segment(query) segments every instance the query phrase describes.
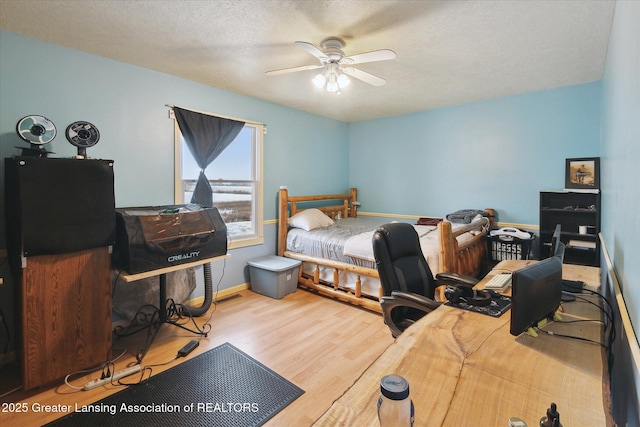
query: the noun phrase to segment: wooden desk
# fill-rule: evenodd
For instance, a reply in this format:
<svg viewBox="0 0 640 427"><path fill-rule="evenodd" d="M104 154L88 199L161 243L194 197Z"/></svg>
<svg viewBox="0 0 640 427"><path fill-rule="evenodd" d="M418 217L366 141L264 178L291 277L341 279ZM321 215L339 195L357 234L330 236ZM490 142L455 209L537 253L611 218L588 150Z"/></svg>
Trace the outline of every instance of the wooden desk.
<svg viewBox="0 0 640 427"><path fill-rule="evenodd" d="M582 281L585 283L585 287L593 291L599 291L600 285L600 268L594 267L570 264L563 264L563 279ZM519 260L504 260L495 266L478 285L481 287L485 281L494 275L503 272L512 272L525 266L538 262L534 260L523 261Z"/></svg>
<svg viewBox="0 0 640 427"><path fill-rule="evenodd" d="M376 402L379 395L379 380L386 374L396 373L408 379L416 413L415 426L506 426L510 417L519 417L531 427L539 424L551 402L556 402L564 426L599 426L614 425L609 413L608 378L604 370L604 350L594 344L542 334L537 338L526 335L514 337L509 334L510 314L505 312L499 319L446 306L441 306L408 329L369 367L361 377L314 425L319 426L377 426ZM544 328L555 332L601 340L601 325L595 322L564 324L555 322ZM574 302L565 304L564 320L601 318L598 309L589 303ZM498 264L496 270L518 268L529 262L523 261L518 264Z"/></svg>

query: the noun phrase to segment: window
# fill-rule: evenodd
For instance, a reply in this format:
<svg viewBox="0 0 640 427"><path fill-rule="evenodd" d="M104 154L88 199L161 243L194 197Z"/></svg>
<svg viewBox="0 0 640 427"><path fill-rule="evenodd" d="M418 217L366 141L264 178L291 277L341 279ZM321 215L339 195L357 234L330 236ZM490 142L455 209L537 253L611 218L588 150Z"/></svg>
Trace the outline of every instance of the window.
<svg viewBox="0 0 640 427"><path fill-rule="evenodd" d="M205 173L213 190L213 204L219 211L227 227L230 248L235 248L263 243L262 180L262 146L263 124L248 122L230 145L206 168ZM176 151L175 172L175 204L190 203L200 169L191 154L180 132L178 124L174 120Z"/></svg>

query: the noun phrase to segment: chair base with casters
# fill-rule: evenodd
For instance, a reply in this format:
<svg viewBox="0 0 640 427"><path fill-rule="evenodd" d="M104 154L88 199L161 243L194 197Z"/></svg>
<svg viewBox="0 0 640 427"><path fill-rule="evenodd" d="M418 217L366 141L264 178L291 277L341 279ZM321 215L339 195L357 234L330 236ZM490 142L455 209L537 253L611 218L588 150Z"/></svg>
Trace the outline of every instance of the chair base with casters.
<svg viewBox="0 0 640 427"><path fill-rule="evenodd" d="M413 226L407 223L389 223L381 226L375 231L372 241L375 260L383 291L383 295L380 300L384 321L389 328L394 338L398 337L405 329L426 314L436 309L441 303L434 298L436 288L441 285L471 288L479 281L475 278L453 273L440 273L434 278L421 250L418 234Z"/></svg>

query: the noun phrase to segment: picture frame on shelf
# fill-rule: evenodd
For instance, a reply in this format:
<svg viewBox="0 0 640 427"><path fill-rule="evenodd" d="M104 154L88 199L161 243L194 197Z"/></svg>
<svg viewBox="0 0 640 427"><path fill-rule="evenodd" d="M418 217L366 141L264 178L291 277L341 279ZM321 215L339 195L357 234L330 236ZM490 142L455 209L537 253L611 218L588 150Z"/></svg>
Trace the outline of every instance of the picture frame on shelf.
<svg viewBox="0 0 640 427"><path fill-rule="evenodd" d="M570 158L566 159L565 174L565 190L572 191L582 191L589 190L594 192L598 192L600 188L600 157L590 157L588 158Z"/></svg>

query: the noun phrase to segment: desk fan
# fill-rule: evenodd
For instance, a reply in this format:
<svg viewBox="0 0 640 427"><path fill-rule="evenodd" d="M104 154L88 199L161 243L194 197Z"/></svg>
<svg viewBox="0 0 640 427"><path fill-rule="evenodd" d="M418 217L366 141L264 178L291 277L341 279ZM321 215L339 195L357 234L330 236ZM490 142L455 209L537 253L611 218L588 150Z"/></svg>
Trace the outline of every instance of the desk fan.
<svg viewBox="0 0 640 427"><path fill-rule="evenodd" d="M86 149L97 144L100 138L100 134L97 128L91 123L84 121L77 121L70 124L66 129L66 138L71 144L77 147L77 158L86 158Z"/></svg>
<svg viewBox="0 0 640 427"><path fill-rule="evenodd" d="M28 115L19 120L16 127L17 132L21 139L30 143L30 148L16 147L21 148L23 156L47 157L48 154L54 154L45 149L44 145L51 142L55 138L57 131L55 126L51 120L39 115Z"/></svg>

